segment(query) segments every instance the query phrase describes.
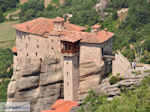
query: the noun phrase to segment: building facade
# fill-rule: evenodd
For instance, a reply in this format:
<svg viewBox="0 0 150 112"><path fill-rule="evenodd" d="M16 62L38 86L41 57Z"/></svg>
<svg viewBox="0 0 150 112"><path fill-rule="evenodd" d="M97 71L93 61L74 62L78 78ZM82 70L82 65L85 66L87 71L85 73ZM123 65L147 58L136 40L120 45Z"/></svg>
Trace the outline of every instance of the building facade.
<svg viewBox="0 0 150 112"><path fill-rule="evenodd" d="M47 57L53 57L53 56L57 57L61 60L62 64L64 79L64 89L65 99L70 100L76 100L77 98L78 89L79 85L79 66L81 63L90 62L94 62L97 66L101 65L103 61L102 56L108 54L106 55L112 54L112 38L114 34L106 30L102 30L100 25L96 25L92 26L92 28L91 32L86 32L84 31L86 28L66 22L65 22L64 18L58 17L57 18L51 19L44 18L40 18L23 23L14 26L16 30L16 48L14 51L17 59L16 63L20 65L24 64L23 58L24 59L29 58L27 59L39 58L42 60Z"/></svg>

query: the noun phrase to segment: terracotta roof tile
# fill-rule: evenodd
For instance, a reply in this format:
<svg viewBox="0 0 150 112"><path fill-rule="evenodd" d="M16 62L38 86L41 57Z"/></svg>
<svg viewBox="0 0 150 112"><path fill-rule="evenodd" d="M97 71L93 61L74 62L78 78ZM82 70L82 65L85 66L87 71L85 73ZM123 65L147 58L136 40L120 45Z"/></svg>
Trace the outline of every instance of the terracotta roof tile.
<svg viewBox="0 0 150 112"><path fill-rule="evenodd" d="M72 42L73 43L78 41L82 39L81 35L77 32L69 32L71 33L67 35L59 38L59 40L64 41Z"/></svg>
<svg viewBox="0 0 150 112"><path fill-rule="evenodd" d="M67 41L74 42L80 40L80 38L82 39L81 42L88 43L102 43L106 41L115 35L114 34L114 33L109 32L104 30L100 30L100 31L94 34L94 33L85 32L81 31L86 29L86 28L76 25L65 22L64 27L66 28L60 32L58 31L54 31L53 28L53 21L57 19L60 19L60 17L54 19L40 18L39 18L26 22L16 25L15 28L20 31L28 33L40 35L44 37L48 37L48 35L63 35L65 36L61 38L62 40ZM93 28L97 28L101 26L98 25L94 25ZM76 32L77 33L72 33L72 32Z"/></svg>
<svg viewBox="0 0 150 112"><path fill-rule="evenodd" d="M53 25L54 27L53 21L57 18L53 19L49 19L40 17L41 18L39 18L29 21L15 25L14 28L20 31L28 33L35 34L43 36L44 33L45 35L45 32L49 32L53 30ZM81 31L87 29L81 26L76 25L68 23L63 24L65 25L64 28L65 26L65 30L74 31Z"/></svg>
<svg viewBox="0 0 150 112"><path fill-rule="evenodd" d="M45 33L46 32L50 32L53 28L53 20L51 19L41 18L41 17L37 19L36 19L26 22L15 25L14 28L15 28L20 31L33 34L41 35Z"/></svg>
<svg viewBox="0 0 150 112"><path fill-rule="evenodd" d="M93 26L90 28L96 29L102 27L101 25L97 25L97 24Z"/></svg>
<svg viewBox="0 0 150 112"><path fill-rule="evenodd" d="M15 45L14 48L13 46L11 50L13 51L11 52L17 53L17 49Z"/></svg>
<svg viewBox="0 0 150 112"><path fill-rule="evenodd" d="M114 33L113 33L103 30L100 31L95 34L86 32L80 32L81 36L82 34L82 38L81 42L86 43L102 43L108 40L114 36Z"/></svg>
<svg viewBox="0 0 150 112"><path fill-rule="evenodd" d="M69 101L61 100L62 99L58 100L52 105L50 110L41 111L44 112L69 112L73 107L78 106L77 102L75 102Z"/></svg>

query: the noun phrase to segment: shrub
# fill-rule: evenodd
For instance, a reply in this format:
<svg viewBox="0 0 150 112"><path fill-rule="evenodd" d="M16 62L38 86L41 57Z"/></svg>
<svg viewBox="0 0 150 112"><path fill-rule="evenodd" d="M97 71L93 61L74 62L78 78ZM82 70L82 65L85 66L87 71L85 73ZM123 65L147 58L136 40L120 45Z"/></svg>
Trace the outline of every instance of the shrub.
<svg viewBox="0 0 150 112"><path fill-rule="evenodd" d="M109 81L111 85L115 84L116 83L121 80L121 79L115 76L114 77L113 75Z"/></svg>
<svg viewBox="0 0 150 112"><path fill-rule="evenodd" d="M117 73L117 76L120 76L120 73Z"/></svg>

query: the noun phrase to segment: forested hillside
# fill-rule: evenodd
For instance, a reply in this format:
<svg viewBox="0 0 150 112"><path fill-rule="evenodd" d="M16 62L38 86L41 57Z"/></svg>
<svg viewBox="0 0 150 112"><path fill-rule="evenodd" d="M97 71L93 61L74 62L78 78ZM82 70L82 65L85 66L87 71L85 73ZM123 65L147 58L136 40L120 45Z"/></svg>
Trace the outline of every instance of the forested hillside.
<svg viewBox="0 0 150 112"><path fill-rule="evenodd" d="M0 0L0 22L4 21L5 19L4 15L2 14L5 12L13 9L16 8L17 4L19 1L20 0Z"/></svg>
<svg viewBox="0 0 150 112"><path fill-rule="evenodd" d="M58 0L52 0L52 3L46 8L44 8L44 0L30 0L30 1L20 6L21 10L20 15L19 13L20 18L20 22L22 22L40 17L53 18L57 16L61 16L62 18L65 13L73 14L72 15L74 16L70 18L70 23L86 26L88 30L86 31L90 31L90 26L94 25L95 24L101 24L104 30L104 28L108 28L108 30L115 33L114 42L113 48L115 53L119 49L130 61L134 61L135 55L142 55L141 58L142 56L141 62L150 64L150 2L147 2L147 0L112 0L105 9L104 11L108 13L104 20L102 20L100 14L101 12L95 11L94 7L98 2L100 0L66 0L66 2L64 5L60 5ZM8 78L10 77L12 73L12 69L9 70L10 67L12 63L12 54L10 50L11 49L6 49L0 48L0 79L2 78L6 78L3 82L4 82L3 85L0 85L0 91L4 88L6 87L7 79ZM16 8L18 3L19 3L19 0L0 0L0 22L3 22L5 20L4 13L8 11L12 10ZM127 8L129 9L125 21L121 22L118 19L117 11L123 8ZM0 96L0 100L2 98L6 98L6 89L5 92L1 92L4 94L2 96L0 92ZM7 99L2 99L2 101L6 100ZM118 100L115 102L119 102ZM109 103L107 103L108 105L109 107Z"/></svg>
<svg viewBox="0 0 150 112"><path fill-rule="evenodd" d="M22 10L20 14L21 20L22 22L25 21L36 18L41 16L49 18L53 18L57 16L63 16L63 14L68 13L73 15L73 16L70 21L72 23L84 26L86 26L90 29L90 26L95 24L99 24L103 25L103 29L107 27L109 31L111 31L115 33L114 44L114 51L121 50L122 53L132 62L135 57L135 53L138 57L138 55L142 54L142 59L140 60L144 63L150 63L150 45L149 47L150 41L149 37L150 35L150 2L147 2L147 0L114 0L110 2L106 9L104 11L108 13L108 14L104 20L104 21L101 20L101 16L99 16L100 14L93 8L96 4L98 0L66 0L66 2L63 6L59 5L59 4L58 0L52 0L52 4L51 4L46 8L44 8L43 1L44 0L31 0L31 1L22 5L21 10ZM118 19L117 11L123 8L128 8L129 10L126 18L124 22L120 22Z"/></svg>

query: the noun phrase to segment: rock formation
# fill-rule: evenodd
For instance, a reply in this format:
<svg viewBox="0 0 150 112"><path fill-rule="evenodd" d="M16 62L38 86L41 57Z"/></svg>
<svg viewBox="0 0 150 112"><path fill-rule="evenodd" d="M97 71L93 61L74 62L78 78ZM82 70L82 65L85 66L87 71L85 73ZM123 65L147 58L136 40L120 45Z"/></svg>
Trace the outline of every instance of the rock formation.
<svg viewBox="0 0 150 112"><path fill-rule="evenodd" d="M20 0L20 4L23 4L29 1L30 0Z"/></svg>
<svg viewBox="0 0 150 112"><path fill-rule="evenodd" d="M110 1L113 1L111 0L99 0L99 1L95 6L94 8L97 10L99 10L100 12L104 12L103 11L106 7Z"/></svg>
<svg viewBox="0 0 150 112"><path fill-rule="evenodd" d="M39 112L42 110L49 109L50 106L58 99L63 98L63 77L62 72L61 61L56 57L49 57L42 61L42 60L38 58L32 59L21 59L23 60L21 66L16 56L14 56L14 72L8 87L7 94L7 101L9 102L13 101L14 102L30 102L31 106L31 112ZM87 93L89 89L99 85L101 81L104 74L104 64L98 67L97 65L92 62L88 62L80 65L80 75L81 73L80 80L80 96L81 96Z"/></svg>
<svg viewBox="0 0 150 112"><path fill-rule="evenodd" d="M7 94L8 92L8 97L7 101L22 102L30 102L31 104L31 112L40 112L40 111L50 107L57 99L62 98L63 98L63 77L61 72L60 61L55 58L46 58L41 64L41 60L39 59L31 59L33 60L28 59L25 61L25 65L23 66L16 66L16 71L14 71L14 73L9 84Z"/></svg>
<svg viewBox="0 0 150 112"><path fill-rule="evenodd" d="M115 96L119 96L121 92L122 91L126 88L128 90L134 89L135 87L141 85L141 82L144 77L149 75L149 73L142 73L144 74L137 75L133 74L127 75L122 78L124 79L120 81L115 84L111 85L110 86L109 79L111 78L107 78L102 81L100 85L99 85L93 89L97 94L101 94L102 92L106 94L106 96L107 94L109 98L111 98Z"/></svg>

